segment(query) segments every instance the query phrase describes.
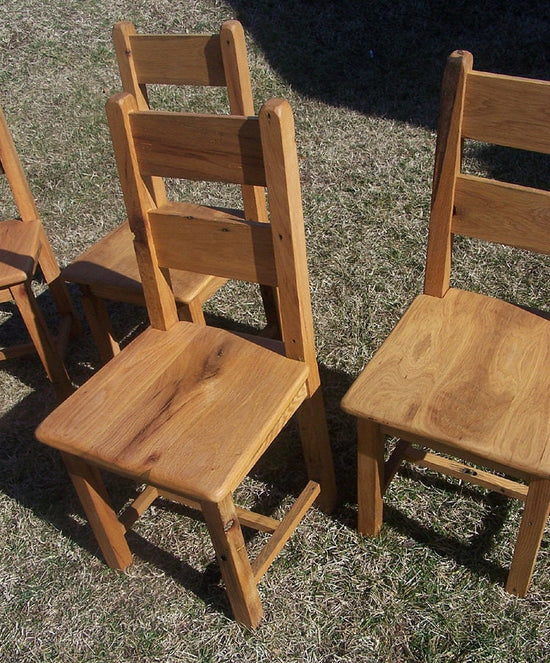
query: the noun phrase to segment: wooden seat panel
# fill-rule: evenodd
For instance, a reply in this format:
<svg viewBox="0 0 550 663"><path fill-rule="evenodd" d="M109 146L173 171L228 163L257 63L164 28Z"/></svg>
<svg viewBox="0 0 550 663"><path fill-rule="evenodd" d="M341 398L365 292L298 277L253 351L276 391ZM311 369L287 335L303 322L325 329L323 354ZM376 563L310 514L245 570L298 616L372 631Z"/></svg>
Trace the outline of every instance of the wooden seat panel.
<svg viewBox="0 0 550 663"><path fill-rule="evenodd" d="M475 293L450 288L443 299L420 294L345 397L342 404L346 411L358 417L376 420L383 425L417 436L439 442L452 450L458 443L460 449L498 464L546 477L550 476L550 372L540 369L550 364L550 322L511 304Z"/></svg>
<svg viewBox="0 0 550 663"><path fill-rule="evenodd" d="M0 288L8 287L25 281L33 275L40 252L41 223L37 220L24 223L18 220L0 221Z"/></svg>
<svg viewBox="0 0 550 663"><path fill-rule="evenodd" d="M233 491L304 397L303 388L309 370L305 364L274 353L224 330L180 322L167 331L148 329L78 390L66 405L62 405L37 429L37 436L46 443L110 470L127 475L176 493L214 501Z"/></svg>

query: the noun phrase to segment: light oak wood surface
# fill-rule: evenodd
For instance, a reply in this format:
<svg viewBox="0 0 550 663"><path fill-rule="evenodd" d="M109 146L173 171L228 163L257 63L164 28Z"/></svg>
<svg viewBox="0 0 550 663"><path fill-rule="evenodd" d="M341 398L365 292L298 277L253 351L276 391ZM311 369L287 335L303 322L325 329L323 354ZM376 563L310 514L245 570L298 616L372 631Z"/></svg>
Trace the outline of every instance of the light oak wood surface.
<svg viewBox="0 0 550 663"><path fill-rule="evenodd" d="M79 321L64 284L60 277L60 271L40 218L4 115L0 108L0 172L6 176L20 219L0 221L0 302L14 300L32 341L0 349L0 360L19 357L30 352L37 352L46 372L54 387L59 399L63 399L74 390L63 363L63 355L70 335L77 336L81 331ZM47 325L34 294L31 284L38 263L59 314L59 328L57 337L53 336Z"/></svg>
<svg viewBox="0 0 550 663"><path fill-rule="evenodd" d="M256 586L313 502L330 512L335 502L335 480L315 349L293 117L287 101L272 100L263 105L259 117L211 116L139 110L135 97L125 92L109 99L107 114L151 327L136 338L41 424L36 437L63 452L78 495L108 564L124 569L132 559L124 534L159 494L201 510L212 539L235 618L250 628L257 625L263 613ZM275 288L282 340L246 337L195 323L179 321L169 270L182 267L227 277L259 282ZM297 417L309 482L281 521L259 514L247 513L233 504L233 493L294 413ZM250 220L245 214L181 203L157 202L153 185L154 178L168 173L252 186L266 184L269 200L270 222ZM109 470L147 485L136 501L118 518L109 502L98 468ZM240 525L272 533L254 562L249 561Z"/></svg>
<svg viewBox="0 0 550 663"><path fill-rule="evenodd" d="M343 399L342 408L358 418L358 527L363 533L376 536L382 525L382 495L404 459L526 502L505 589L522 597L527 592L550 507L550 322L547 316L480 294L450 288L453 234L459 234L547 254L550 248L550 194L546 191L461 173L464 138L503 146L550 153L550 83L474 71L472 54L458 50L449 57L443 78L433 183L424 293L417 297ZM394 451L384 463L385 437L398 438Z"/></svg>
<svg viewBox="0 0 550 663"><path fill-rule="evenodd" d="M215 501L234 490L286 421L288 409L294 411L308 372L305 363L290 360L223 330L180 322L165 332L153 329L146 330L121 353L79 389L69 401L57 408L37 430L37 435L42 441L100 466L182 495L193 496L197 499Z"/></svg>
<svg viewBox="0 0 550 663"><path fill-rule="evenodd" d="M550 476L550 417L543 416L550 411L550 371L545 370L550 364L550 322L504 301L451 288L442 299L422 294L416 298L387 340L369 363L341 402L345 410L361 418L375 419L382 425L400 429L405 437L409 433L442 443L450 449L462 450L516 470L546 477Z"/></svg>

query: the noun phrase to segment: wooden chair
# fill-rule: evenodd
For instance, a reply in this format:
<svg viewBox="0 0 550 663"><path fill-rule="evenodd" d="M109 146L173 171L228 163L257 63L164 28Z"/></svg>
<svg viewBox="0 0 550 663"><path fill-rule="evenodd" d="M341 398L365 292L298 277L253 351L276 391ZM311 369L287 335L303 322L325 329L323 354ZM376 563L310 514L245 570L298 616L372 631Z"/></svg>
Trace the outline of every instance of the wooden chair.
<svg viewBox="0 0 550 663"><path fill-rule="evenodd" d="M254 115L254 110L244 33L240 22L231 19L222 25L219 35L189 35L183 34L139 35L131 23L119 22L113 28L113 38L123 89L135 96L139 110L150 109L146 85L153 84L184 86L226 86L231 113L241 115ZM145 306L144 297L132 244L132 237L128 223L124 223L91 247L62 271L65 280L78 284L82 293L83 307L102 361L110 360L119 350L105 305L104 299ZM174 271L171 277L181 319L204 323L202 306L226 281L211 275L194 273L189 271ZM245 213L248 219L266 222L267 216L264 188L245 185L242 189ZM270 290L263 288L262 295L266 304L266 314L270 328L277 328L276 304ZM156 177L148 178L148 187L159 205L167 200L163 179Z"/></svg>
<svg viewBox="0 0 550 663"><path fill-rule="evenodd" d="M14 301L20 312L32 342L0 349L0 359L10 359L32 352L37 352L49 378L61 399L67 396L74 390L63 363L62 354L70 334L78 334L80 329L78 319L60 275L60 271L37 211L33 197L26 179L2 110L0 108L0 172L6 175L20 219L0 221L0 302ZM52 337L33 293L31 284L38 264L45 278L61 318L59 333L57 338Z"/></svg>
<svg viewBox="0 0 550 663"><path fill-rule="evenodd" d="M36 431L39 440L61 450L103 554L112 567L123 569L132 562L124 532L160 493L201 510L209 530L236 619L254 628L263 614L256 585L320 490L319 505L330 511L335 500L335 484L314 345L298 167L292 113L287 102L274 100L265 104L258 117L220 116L139 111L132 95L122 93L108 101L107 112L151 325L45 420ZM277 288L283 341L246 338L221 329L178 320L168 269L182 269L265 284ZM295 411L297 415L310 482L282 521L235 508L231 495ZM268 187L270 223L253 222L232 212L180 202L155 203L147 187L148 176L217 181ZM149 485L119 522L109 503L97 468L106 469ZM247 557L240 524L274 533L252 565Z"/></svg>
<svg viewBox="0 0 550 663"><path fill-rule="evenodd" d="M526 501L506 586L506 591L523 597L528 588L550 506L550 320L501 300L450 287L451 247L454 233L546 254L550 253L550 193L461 173L462 139L550 154L550 127L548 120L550 83L473 71L471 53L456 51L449 58L444 75L434 175L424 292L417 298L342 400L342 409L358 418L358 478L359 530L368 535L377 535L382 523L382 494L403 459L407 460ZM384 436L392 436L401 440L384 468ZM520 479L511 480L429 451L425 448Z"/></svg>

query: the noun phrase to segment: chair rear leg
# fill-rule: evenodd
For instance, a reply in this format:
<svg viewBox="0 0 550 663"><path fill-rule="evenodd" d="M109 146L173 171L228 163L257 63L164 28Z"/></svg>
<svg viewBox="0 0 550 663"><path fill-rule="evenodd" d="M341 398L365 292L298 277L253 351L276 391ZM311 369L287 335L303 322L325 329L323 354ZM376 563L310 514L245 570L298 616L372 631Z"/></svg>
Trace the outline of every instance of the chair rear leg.
<svg viewBox="0 0 550 663"><path fill-rule="evenodd" d="M178 316L180 320L194 323L202 325L206 325L202 305L199 299L195 298L186 304L178 304Z"/></svg>
<svg viewBox="0 0 550 663"><path fill-rule="evenodd" d="M62 317L70 317L71 325L71 337L77 337L82 331L80 321L61 275L60 270L50 245L43 230L43 237L39 260L40 267L46 282L50 290L58 311Z"/></svg>
<svg viewBox="0 0 550 663"><path fill-rule="evenodd" d="M214 546L229 600L236 620L250 628L256 628L263 615L263 611L239 522L231 495L229 495L218 503L208 502L201 502L202 511Z"/></svg>
<svg viewBox="0 0 550 663"><path fill-rule="evenodd" d="M88 286L81 285L82 303L85 315L102 363L105 364L120 352L119 344L116 340L111 321L105 305L104 301L92 293Z"/></svg>
<svg viewBox="0 0 550 663"><path fill-rule="evenodd" d="M125 528L120 522L112 507L99 470L95 467L86 463L74 455L62 453L63 460L102 553L108 565L113 568L123 570L132 563L132 555L125 537Z"/></svg>
<svg viewBox="0 0 550 663"><path fill-rule="evenodd" d="M537 478L530 481L527 497L511 564L506 585L506 592L522 597L527 593L550 508L550 480Z"/></svg>
<svg viewBox="0 0 550 663"><path fill-rule="evenodd" d="M335 505L337 494L332 455L326 420L324 403L321 389L319 386L311 397L305 399L296 413L305 461L309 479L320 484L321 490L317 503L320 508L327 513L331 513Z"/></svg>
<svg viewBox="0 0 550 663"><path fill-rule="evenodd" d="M16 304L46 372L56 391L58 397L62 400L68 397L74 390L57 347L50 333L32 290L30 280L11 287L10 292Z"/></svg>

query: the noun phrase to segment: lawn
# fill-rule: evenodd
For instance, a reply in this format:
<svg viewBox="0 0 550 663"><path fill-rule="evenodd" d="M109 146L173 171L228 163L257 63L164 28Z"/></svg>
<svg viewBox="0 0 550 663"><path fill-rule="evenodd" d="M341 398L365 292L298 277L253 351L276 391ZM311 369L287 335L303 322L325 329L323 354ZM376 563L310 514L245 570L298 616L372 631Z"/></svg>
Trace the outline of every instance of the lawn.
<svg viewBox="0 0 550 663"><path fill-rule="evenodd" d="M356 533L355 423L338 409L341 397L422 286L440 77L446 56L457 47L472 51L477 69L550 79L550 11L546 2L482 3L429 1L307 0L120 0L4 0L0 5L0 100L59 263L65 265L124 218L124 213L104 110L105 99L120 88L110 36L116 20L131 20L141 32L212 32L227 18L239 18L246 30L256 106L271 96L288 98L295 114L317 345L341 502L331 517L312 509L258 587L266 615L256 633L233 622L216 571L207 530L182 508L158 501L129 538L136 562L125 574L113 571L104 564L58 454L34 441L34 428L55 405L54 393L35 357L0 364L0 660L13 662L236 661L348 661L540 661L550 659L550 538L544 538L528 598L512 598L502 589L519 521L519 504L428 472L406 469L388 491L383 532L374 540ZM454 283L550 311L550 260L463 240L456 243ZM305 479L296 430L291 426L285 431L238 495L243 503L262 502L276 512L290 503ZM467 165L474 172L531 180L550 189L549 162L471 145ZM206 307L212 321L224 318L255 327L263 323L255 290L229 284ZM87 328L66 356L68 371L81 385L100 364ZM219 92L186 91L160 101L196 110L219 108ZM145 326L143 311L115 305L111 310L117 330L127 339ZM0 306L0 337L5 344L24 333L11 306ZM121 504L134 487L111 477L107 483ZM14 214L3 184L0 219ZM212 196L216 193L189 187L189 195ZM39 298L47 311L52 306L46 293Z"/></svg>

